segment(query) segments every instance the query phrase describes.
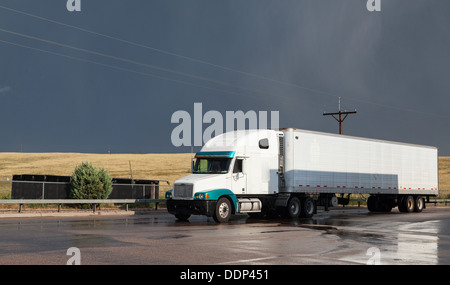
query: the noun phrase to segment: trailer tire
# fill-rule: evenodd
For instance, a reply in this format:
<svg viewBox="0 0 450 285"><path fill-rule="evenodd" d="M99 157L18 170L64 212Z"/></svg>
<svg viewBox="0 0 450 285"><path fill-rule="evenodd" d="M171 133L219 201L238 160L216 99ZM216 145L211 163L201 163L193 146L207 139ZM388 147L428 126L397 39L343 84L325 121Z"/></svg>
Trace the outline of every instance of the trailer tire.
<svg viewBox="0 0 450 285"><path fill-rule="evenodd" d="M310 197L306 197L303 201L303 206L301 210L302 216L302 217L309 218L313 216L315 212L315 203L314 199Z"/></svg>
<svg viewBox="0 0 450 285"><path fill-rule="evenodd" d="M414 210L412 211L417 212L422 212L425 203L423 198L421 196L417 196L415 199L414 204Z"/></svg>
<svg viewBox="0 0 450 285"><path fill-rule="evenodd" d="M378 206L377 197L372 195L368 197L367 203L367 207L370 212L374 212L378 210Z"/></svg>
<svg viewBox="0 0 450 285"><path fill-rule="evenodd" d="M401 196L397 199L397 203L398 209L400 212L406 212L406 211L403 200L404 200L405 196Z"/></svg>
<svg viewBox="0 0 450 285"><path fill-rule="evenodd" d="M384 212L391 212L391 211L395 204L395 200L393 198L389 197L380 197L380 198L378 203L379 211Z"/></svg>
<svg viewBox="0 0 450 285"><path fill-rule="evenodd" d="M219 223L223 223L228 222L229 218L230 218L232 213L232 209L231 204L229 199L225 197L221 197L217 202L215 212L214 210L213 218L215 221Z"/></svg>
<svg viewBox="0 0 450 285"><path fill-rule="evenodd" d="M410 213L414 211L415 205L415 201L413 197L414 196L408 195L403 198L403 205L405 212Z"/></svg>

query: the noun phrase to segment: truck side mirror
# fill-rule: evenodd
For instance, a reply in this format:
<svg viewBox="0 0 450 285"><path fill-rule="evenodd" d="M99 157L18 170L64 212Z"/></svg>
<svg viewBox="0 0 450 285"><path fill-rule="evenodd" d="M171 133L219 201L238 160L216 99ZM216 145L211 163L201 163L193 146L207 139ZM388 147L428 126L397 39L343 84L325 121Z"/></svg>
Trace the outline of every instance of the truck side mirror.
<svg viewBox="0 0 450 285"><path fill-rule="evenodd" d="M259 142L259 148L262 149L268 149L269 147L269 140L266 138L262 139L260 139Z"/></svg>

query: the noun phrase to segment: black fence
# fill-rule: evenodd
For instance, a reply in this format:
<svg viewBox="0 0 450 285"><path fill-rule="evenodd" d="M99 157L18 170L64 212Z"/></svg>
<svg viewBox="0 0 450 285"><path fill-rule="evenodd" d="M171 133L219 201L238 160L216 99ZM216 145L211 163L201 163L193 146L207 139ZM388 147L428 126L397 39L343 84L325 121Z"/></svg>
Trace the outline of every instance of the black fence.
<svg viewBox="0 0 450 285"><path fill-rule="evenodd" d="M113 188L111 193L107 199L158 199L159 195L159 181L157 180L126 179L120 178L113 178Z"/></svg>
<svg viewBox="0 0 450 285"><path fill-rule="evenodd" d="M35 175L23 174L13 176L11 192L11 199L70 199L71 183L71 176L43 175ZM126 179L122 178L113 178L112 192L107 199L159 199L159 180Z"/></svg>

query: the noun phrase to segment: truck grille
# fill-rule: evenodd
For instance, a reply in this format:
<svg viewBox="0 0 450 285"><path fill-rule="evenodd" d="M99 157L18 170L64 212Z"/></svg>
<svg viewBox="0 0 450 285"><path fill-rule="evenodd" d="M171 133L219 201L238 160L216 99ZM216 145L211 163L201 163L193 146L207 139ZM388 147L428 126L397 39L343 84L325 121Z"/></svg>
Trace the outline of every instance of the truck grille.
<svg viewBox="0 0 450 285"><path fill-rule="evenodd" d="M173 196L175 198L192 198L193 196L193 185L191 184L176 184L174 185Z"/></svg>

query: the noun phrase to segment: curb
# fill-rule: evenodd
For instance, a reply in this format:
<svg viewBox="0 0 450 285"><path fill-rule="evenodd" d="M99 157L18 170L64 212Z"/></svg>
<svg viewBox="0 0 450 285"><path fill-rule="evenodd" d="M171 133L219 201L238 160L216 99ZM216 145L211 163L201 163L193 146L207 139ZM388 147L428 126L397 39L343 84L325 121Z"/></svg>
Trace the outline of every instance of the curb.
<svg viewBox="0 0 450 285"><path fill-rule="evenodd" d="M7 209L0 209L0 220L4 218L21 218L44 217L88 217L111 216L120 216L143 215L153 215L168 214L167 210L164 208L156 210L151 210L143 208L138 208L131 210L103 209L99 209L94 212L93 210L62 210L60 213L55 210L41 209L31 209L23 211L20 214L17 210Z"/></svg>

